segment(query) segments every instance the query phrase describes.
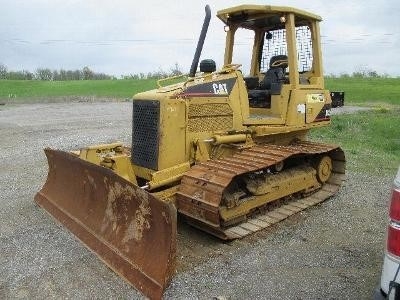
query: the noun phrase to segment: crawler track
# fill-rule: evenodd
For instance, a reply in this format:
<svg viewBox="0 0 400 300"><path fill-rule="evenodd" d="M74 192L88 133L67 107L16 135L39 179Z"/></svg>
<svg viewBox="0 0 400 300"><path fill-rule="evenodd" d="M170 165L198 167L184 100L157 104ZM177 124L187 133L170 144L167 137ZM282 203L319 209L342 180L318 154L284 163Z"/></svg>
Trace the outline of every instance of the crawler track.
<svg viewBox="0 0 400 300"><path fill-rule="evenodd" d="M189 223L223 239L228 240L240 238L257 231L270 226L298 212L323 201L335 194L345 178L345 157L343 152L338 146L305 141L288 146L270 145L259 145L248 148L236 153L231 157L215 160L211 160L197 165L187 172L182 179L177 198L179 211L188 217ZM282 199L278 199L270 203L270 207L266 207L265 212L247 215L244 222L231 226L224 226L220 219L220 208L224 190L235 177L245 174L269 168L280 162L291 158L300 157L306 158L310 156L326 154L332 159L332 174L319 190L312 194L302 198L289 201Z"/></svg>

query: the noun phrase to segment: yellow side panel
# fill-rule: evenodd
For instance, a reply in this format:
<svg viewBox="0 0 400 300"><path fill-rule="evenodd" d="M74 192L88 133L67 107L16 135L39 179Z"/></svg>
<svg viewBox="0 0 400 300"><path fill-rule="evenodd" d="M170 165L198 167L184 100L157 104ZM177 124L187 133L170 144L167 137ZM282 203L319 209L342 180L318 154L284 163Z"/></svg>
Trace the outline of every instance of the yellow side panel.
<svg viewBox="0 0 400 300"><path fill-rule="evenodd" d="M160 109L161 113L160 120L159 143L159 153L158 170L162 170L185 162L187 161L186 154L186 125L185 121L186 115L186 106L184 101L175 99L166 99L160 102Z"/></svg>

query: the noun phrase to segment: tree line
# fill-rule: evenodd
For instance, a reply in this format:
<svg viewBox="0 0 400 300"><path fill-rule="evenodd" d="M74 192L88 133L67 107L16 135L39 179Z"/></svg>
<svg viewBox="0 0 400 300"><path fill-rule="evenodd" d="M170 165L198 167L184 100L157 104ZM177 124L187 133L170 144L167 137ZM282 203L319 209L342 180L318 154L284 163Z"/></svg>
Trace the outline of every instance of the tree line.
<svg viewBox="0 0 400 300"><path fill-rule="evenodd" d="M342 73L338 75L334 74L330 74L325 76L325 77L330 78L390 78L390 75L385 73L381 74L376 71L372 69L366 68L360 68L350 74L348 73Z"/></svg>
<svg viewBox="0 0 400 300"><path fill-rule="evenodd" d="M37 68L34 73L27 70L17 71L9 71L5 65L0 63L0 79L19 80L33 80L56 81L81 80L102 80L117 79L115 76L102 73L95 72L86 66L82 69L72 70L66 70L62 69L58 70L52 70L48 68ZM178 76L183 74L179 65L177 63L168 71L162 70L160 67L157 71L145 73L134 73L127 75L121 75L119 79L134 79L138 80L143 79L157 79ZM361 68L352 73L330 74L324 76L330 78L387 78L391 76L387 74L380 74L374 70Z"/></svg>
<svg viewBox="0 0 400 300"><path fill-rule="evenodd" d="M32 72L27 70L15 71L10 70L4 65L0 63L0 79L19 80L33 80L56 81L79 80L99 80L112 79L115 77L103 73L99 73L95 72L86 66L82 69L72 70L66 70L62 69L58 70L52 70L48 68L39 68Z"/></svg>
<svg viewBox="0 0 400 300"><path fill-rule="evenodd" d="M32 80L55 81L82 80L101 80L118 79L114 76L95 72L86 66L82 69L72 70L66 70L62 69L58 70L52 70L48 68L39 68L32 72L27 70L15 71L9 70L5 65L0 63L0 79L17 80ZM120 79L157 79L175 76L182 75L179 65L176 62L175 66L168 71L165 71L160 68L159 70L153 72L132 74L128 75L122 75Z"/></svg>
<svg viewBox="0 0 400 300"><path fill-rule="evenodd" d="M175 63L174 67L173 67L168 71L166 71L160 68L156 71L152 72L148 72L147 74L142 72L128 75L121 76L122 79L159 79L183 75L183 73L178 63Z"/></svg>

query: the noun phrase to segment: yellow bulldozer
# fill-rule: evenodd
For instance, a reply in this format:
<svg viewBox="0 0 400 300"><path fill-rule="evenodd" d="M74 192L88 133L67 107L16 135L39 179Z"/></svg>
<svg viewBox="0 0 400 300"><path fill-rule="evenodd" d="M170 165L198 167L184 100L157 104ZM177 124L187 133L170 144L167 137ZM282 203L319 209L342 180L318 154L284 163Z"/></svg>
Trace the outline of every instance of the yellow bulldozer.
<svg viewBox="0 0 400 300"><path fill-rule="evenodd" d="M210 8L206 6L206 15L188 77L165 87L160 79L158 88L137 94L133 97L132 128L132 144L130 148L120 143L96 145L68 152L45 148L49 166L47 182L34 198L36 202L70 230L111 268L149 298L160 298L175 272L177 214L181 215L188 223L223 240L233 240L261 230L325 199L336 193L345 177L345 154L338 146L309 141L306 136L310 129L330 125L331 97L324 85L319 24L322 18L314 14L290 7L258 5L242 5L218 11L217 16L224 24L226 43L223 67L218 69L212 59L203 59L198 66L211 15ZM250 41L239 39L247 34L252 40L246 61L236 62L233 57L244 54L240 46Z"/></svg>

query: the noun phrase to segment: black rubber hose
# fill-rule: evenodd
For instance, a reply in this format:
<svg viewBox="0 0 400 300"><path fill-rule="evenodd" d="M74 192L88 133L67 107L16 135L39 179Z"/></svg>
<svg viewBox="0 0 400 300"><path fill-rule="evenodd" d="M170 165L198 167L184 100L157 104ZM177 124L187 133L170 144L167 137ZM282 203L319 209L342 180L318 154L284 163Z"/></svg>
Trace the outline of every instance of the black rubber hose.
<svg viewBox="0 0 400 300"><path fill-rule="evenodd" d="M206 13L203 24L199 39L197 45L196 50L191 66L189 74L190 78L195 76L203 46L206 36L210 21L211 17L211 10L208 4L205 7L205 13Z"/></svg>

